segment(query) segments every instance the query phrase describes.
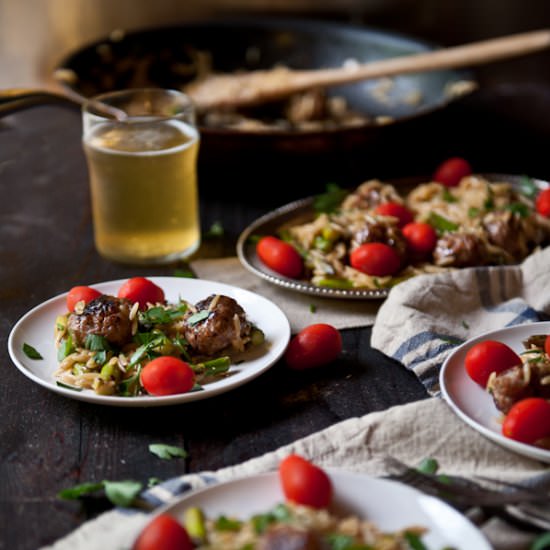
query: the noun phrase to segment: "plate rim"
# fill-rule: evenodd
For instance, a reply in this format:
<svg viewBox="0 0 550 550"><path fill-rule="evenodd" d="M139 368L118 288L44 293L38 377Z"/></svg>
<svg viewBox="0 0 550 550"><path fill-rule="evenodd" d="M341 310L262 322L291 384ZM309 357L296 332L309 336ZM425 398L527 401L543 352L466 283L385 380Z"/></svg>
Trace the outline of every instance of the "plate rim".
<svg viewBox="0 0 550 550"><path fill-rule="evenodd" d="M162 282L189 284L193 285L198 282L208 285L213 285L233 291L242 292L254 298L259 298L269 304L284 323L279 327L282 331L282 338L277 343L276 351L266 364L258 368L247 376L232 380L220 387L208 388L204 391L190 392L165 396L143 396L132 398L117 396L101 396L94 393L90 390L76 391L58 386L52 378L52 382L38 376L22 363L19 358L20 351L16 349L15 340L20 334L21 327L40 311L66 299L68 291L54 296L34 306L20 317L11 328L7 342L8 353L13 364L24 376L39 385L55 393L80 401L101 405L127 407L156 407L183 404L210 398L235 389L253 380L271 368L282 356L290 339L291 331L290 324L286 315L273 301L252 291L241 287L207 279L166 276L156 276L150 275L148 279L162 286ZM109 286L120 285L129 279L122 278L92 283L88 285L101 290L101 286Z"/></svg>
<svg viewBox="0 0 550 550"><path fill-rule="evenodd" d="M334 486L338 486L338 478L348 478L355 480L362 478L368 483L375 483L383 486L388 485L408 493L416 499L420 498L434 502L443 507L464 522L464 526L468 528L472 536L476 536L486 546L478 550L491 550L491 546L482 531L475 526L466 516L442 500L434 496L426 494L411 486L398 481L358 471L351 470L344 467L335 467L323 467L324 471L329 475ZM213 483L207 482L207 485L186 492L160 507L152 514L151 519L163 513L170 514L187 501L212 491L221 490L225 487L237 486L245 480L253 484L256 479L267 482L278 480L278 470L274 469L268 471L260 472L249 475L242 475L232 479L218 481Z"/></svg>
<svg viewBox="0 0 550 550"><path fill-rule="evenodd" d="M270 211L255 219L240 233L236 245L237 256L242 266L257 277L277 286L304 294L322 297L358 300L382 300L386 298L393 287L380 289L336 289L319 287L307 281L291 279L279 274L265 267L265 271L257 268L248 259L246 249L249 238L260 227L294 211L299 214L300 210L311 206L317 195L310 195L285 204ZM550 181L521 174L506 174L498 172L483 172L471 174L475 176L483 177L491 181L498 181L506 178L517 182L527 176L540 189L550 188ZM418 185L429 181L425 178L418 177L406 179L389 178L386 182L394 185ZM353 191L352 187L349 191Z"/></svg>
<svg viewBox="0 0 550 550"><path fill-rule="evenodd" d="M445 401L459 418L487 438L502 447L521 455L550 464L550 451L508 438L501 434L480 423L459 406L453 398L446 381L453 369L459 370L458 362L456 356L477 343L493 335L504 332L511 333L520 329L528 329L532 327L544 325L550 330L550 321L538 321L489 330L469 339L455 348L444 361L439 374L439 382L442 395ZM493 402L492 404L496 415L500 414ZM485 392L488 399L492 400L489 394Z"/></svg>

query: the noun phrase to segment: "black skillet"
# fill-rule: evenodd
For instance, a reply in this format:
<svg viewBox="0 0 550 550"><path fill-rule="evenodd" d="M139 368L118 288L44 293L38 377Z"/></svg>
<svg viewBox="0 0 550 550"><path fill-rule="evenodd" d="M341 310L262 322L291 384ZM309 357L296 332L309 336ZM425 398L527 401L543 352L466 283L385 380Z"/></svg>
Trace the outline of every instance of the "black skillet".
<svg viewBox="0 0 550 550"><path fill-rule="evenodd" d="M278 63L293 68L311 68L339 66L349 59L365 61L426 51L435 48L422 41L378 30L338 23L293 19L242 18L242 19L201 22L124 34L118 33L76 51L60 62L57 74L65 85L87 96L116 89L153 86L168 88L181 88L196 76L194 61L197 52L210 52L213 70L225 72L271 68ZM373 119L380 117L391 120L390 126L421 116L443 107L455 98L447 93L449 85L458 81L471 80L470 72L447 70L396 77L385 102L376 98L372 91L378 82L367 82L331 89L328 94L344 96L352 109ZM257 132L218 128L201 127L203 147L211 151L267 150L288 153L317 153L362 145L384 130L384 126L372 122L353 128L300 132L283 131ZM415 105L406 100L416 93L421 100Z"/></svg>

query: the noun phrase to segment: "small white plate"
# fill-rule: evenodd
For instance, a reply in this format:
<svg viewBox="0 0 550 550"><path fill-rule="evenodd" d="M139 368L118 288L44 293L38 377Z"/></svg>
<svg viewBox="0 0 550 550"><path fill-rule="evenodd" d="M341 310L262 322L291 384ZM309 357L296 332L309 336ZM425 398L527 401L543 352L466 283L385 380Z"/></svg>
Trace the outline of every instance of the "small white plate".
<svg viewBox="0 0 550 550"><path fill-rule="evenodd" d="M485 340L494 340L502 342L512 348L517 353L524 351L522 342L533 334L550 334L550 322L540 322L519 325L488 332L469 340L455 349L444 362L440 374L440 384L442 395L457 415L469 425L494 442L510 450L522 455L545 462L550 463L550 450L548 450L518 442L502 435L500 422L502 415L496 407L490 394L471 379L465 370L464 363L466 354L473 345Z"/></svg>
<svg viewBox="0 0 550 550"><path fill-rule="evenodd" d="M284 352L290 337L290 327L286 316L275 304L263 297L244 289L212 281L173 277L148 277L164 290L166 299L171 304L181 298L194 303L213 294L223 294L233 298L243 307L249 320L265 333L265 342L263 346L244 355L244 362L230 367L230 376L205 385L202 391L165 396L140 396L136 397L102 396L90 390L76 391L57 386L53 374L58 367L57 354L54 339L54 329L56 316L66 313L66 294L59 295L34 308L22 317L12 329L8 342L9 354L17 368L27 377L48 389L70 398L106 405L133 407L145 407L171 405L205 399L228 391L254 379L274 364ZM126 279L90 285L103 293L115 295ZM33 347L43 356L42 360L31 360L22 350L24 342Z"/></svg>
<svg viewBox="0 0 550 550"><path fill-rule="evenodd" d="M383 531L394 531L412 526L424 526L429 532L422 538L429 549L438 550L445 547L451 547L457 550L490 550L490 546L483 535L462 515L453 508L440 500L422 493L415 489L397 482L372 477L365 474L330 468L325 470L332 480L334 491L332 510L337 515L352 514L372 522ZM246 519L255 514L266 512L284 500L277 472L270 472L214 485L189 493L159 510L156 514L167 513L180 520L185 509L192 506L200 507L209 518L223 515Z"/></svg>

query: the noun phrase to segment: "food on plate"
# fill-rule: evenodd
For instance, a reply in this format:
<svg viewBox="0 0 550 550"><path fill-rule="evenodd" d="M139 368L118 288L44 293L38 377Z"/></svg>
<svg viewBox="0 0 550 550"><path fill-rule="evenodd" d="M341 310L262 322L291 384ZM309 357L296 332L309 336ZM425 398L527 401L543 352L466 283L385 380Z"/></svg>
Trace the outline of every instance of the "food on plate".
<svg viewBox="0 0 550 550"><path fill-rule="evenodd" d="M521 183L490 179L479 175L465 175L455 184L447 167L442 184L434 181L421 184L402 194L392 185L375 179L364 182L351 192L333 187L325 194L314 198L312 219L287 222L278 228L275 235L263 236L259 244L277 239L277 248L283 240L295 250L278 255L278 262L286 267L291 256L303 268L283 271L274 262L275 251L270 250L271 257L257 247L257 255L264 265L288 277L306 280L317 287L373 290L391 287L401 281L415 275L465 267L518 263L536 249L550 243L550 220L536 209L534 198L543 194L528 177ZM467 170L460 165L455 170L459 176ZM458 159L450 159L452 168Z"/></svg>
<svg viewBox="0 0 550 550"><path fill-rule="evenodd" d="M523 342L524 351L518 355L507 344L490 340L480 342L469 349L465 358L465 367L468 374L475 382L486 388L491 395L496 407L503 415L502 433L507 437L526 443L550 448L550 356L547 349L548 335L533 335Z"/></svg>
<svg viewBox="0 0 550 550"><path fill-rule="evenodd" d="M307 326L303 329L295 336L290 341L284 356L286 364L291 368L297 370L302 370L325 365L335 360L342 350L342 340L340 332L332 326L327 324L320 323Z"/></svg>
<svg viewBox="0 0 550 550"><path fill-rule="evenodd" d="M201 385L226 376L232 363L231 356L263 343L264 337L262 331L251 323L242 307L233 298L218 294L209 296L194 305L181 298L174 304L167 303L162 289L147 278L137 277L125 282L118 291L118 296L106 295L88 287L74 287L88 291L70 291L69 312L57 317L55 329L59 366L54 375L58 384L73 389L89 388L101 395L135 396L144 394L166 395L199 390Z"/></svg>
<svg viewBox="0 0 550 550"><path fill-rule="evenodd" d="M182 517L170 520L162 514L153 519L142 531L133 546L133 550L150 550L157 548L179 548L186 550L192 548L207 550L315 550L351 550L355 549L384 550L409 550L425 548L421 539L427 529L417 526L412 526L396 532L384 532L371 522L353 515L341 517L330 510L332 495L332 483L329 475L324 470L298 455L291 455L280 461L279 475L286 501L279 503L271 509L255 515L247 519L232 517L230 513L212 518L206 517L202 509L192 506L185 510ZM181 546L172 546L174 540L181 540ZM192 546L188 546L186 535L192 540Z"/></svg>

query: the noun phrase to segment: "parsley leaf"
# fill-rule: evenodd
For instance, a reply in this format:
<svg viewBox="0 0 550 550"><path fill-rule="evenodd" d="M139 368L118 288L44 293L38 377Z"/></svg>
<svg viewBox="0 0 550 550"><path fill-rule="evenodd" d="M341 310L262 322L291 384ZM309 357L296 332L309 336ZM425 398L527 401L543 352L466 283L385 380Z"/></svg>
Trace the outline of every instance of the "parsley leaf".
<svg viewBox="0 0 550 550"><path fill-rule="evenodd" d="M38 360L43 359L42 355L33 347L27 343L23 343L22 350L25 354L25 355L31 359Z"/></svg>
<svg viewBox="0 0 550 550"><path fill-rule="evenodd" d="M523 176L520 180L518 186L519 184L519 192L523 195L531 199L533 199L538 195L539 189L531 178L527 176Z"/></svg>
<svg viewBox="0 0 550 550"><path fill-rule="evenodd" d="M88 334L85 341L85 348L91 351L107 351L111 349L111 347L109 343L105 337L100 335L94 334Z"/></svg>
<svg viewBox="0 0 550 550"><path fill-rule="evenodd" d="M314 198L313 207L316 212L321 213L330 213L335 211L339 206L348 193L347 191L339 187L337 184L329 183L326 187L326 193L318 195Z"/></svg>
<svg viewBox="0 0 550 550"><path fill-rule="evenodd" d="M434 227L437 231L442 232L449 232L456 231L459 227L459 225L438 214L434 212L430 212L428 223Z"/></svg>
<svg viewBox="0 0 550 550"><path fill-rule="evenodd" d="M124 507L128 507L131 505L142 489L143 485L139 482L130 480L116 482L108 481L103 481L106 496L111 502L117 506Z"/></svg>
<svg viewBox="0 0 550 550"><path fill-rule="evenodd" d="M530 211L529 207L525 204L520 202L515 202L505 206L505 209L510 211L515 214L517 214L522 218L528 218Z"/></svg>
<svg viewBox="0 0 550 550"><path fill-rule="evenodd" d="M209 317L211 313L209 310L202 310L190 316L187 320L187 324L191 326L193 326Z"/></svg>
<svg viewBox="0 0 550 550"><path fill-rule="evenodd" d="M59 492L57 496L62 499L69 500L74 500L91 493L96 492L104 488L104 482L86 482L81 484L76 485L70 488L64 489Z"/></svg>
<svg viewBox="0 0 550 550"><path fill-rule="evenodd" d="M169 460L173 458L185 458L189 455L183 448L175 446L168 445L157 443L149 445L149 451L153 454L162 459Z"/></svg>

